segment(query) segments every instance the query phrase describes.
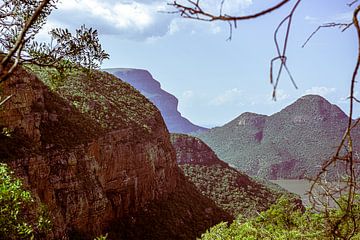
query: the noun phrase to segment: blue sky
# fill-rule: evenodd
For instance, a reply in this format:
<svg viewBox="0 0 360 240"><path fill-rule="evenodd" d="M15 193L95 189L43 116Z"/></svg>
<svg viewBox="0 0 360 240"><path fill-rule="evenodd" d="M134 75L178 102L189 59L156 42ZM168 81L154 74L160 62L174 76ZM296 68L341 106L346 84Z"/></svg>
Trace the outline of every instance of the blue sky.
<svg viewBox="0 0 360 240"><path fill-rule="evenodd" d="M352 27L343 33L338 29L325 29L319 32L304 49L301 46L314 29L320 24L330 22L347 22L351 20L352 8L346 6L347 1L327 0L303 0L294 17L288 48L288 65L300 89L295 89L285 74L281 80L278 91L278 101L271 101L272 87L269 83L269 62L276 54L273 40L273 32L277 25L288 12L295 1L291 1L287 6L269 15L253 20L238 23L238 28L234 30L232 41L225 41L230 33L227 23L209 23L183 19L173 14L163 13L171 9L166 5L167 1L153 0L139 0L135 1L123 0L63 0L50 17L44 33L53 27L65 27L73 29L83 24L99 29L102 46L110 55L110 59L103 63L103 68L120 67L148 69L161 84L164 89L179 98L179 108L182 114L196 124L207 126L222 125L244 112L249 111L264 114L271 114L278 111L301 96L308 93L320 94L347 112L347 98L349 90L349 84L357 53L357 45L355 31ZM227 0L225 8L226 13L239 14L251 13L280 1L242 0ZM203 0L204 8L217 12L220 0ZM360 111L356 111L357 118Z"/></svg>

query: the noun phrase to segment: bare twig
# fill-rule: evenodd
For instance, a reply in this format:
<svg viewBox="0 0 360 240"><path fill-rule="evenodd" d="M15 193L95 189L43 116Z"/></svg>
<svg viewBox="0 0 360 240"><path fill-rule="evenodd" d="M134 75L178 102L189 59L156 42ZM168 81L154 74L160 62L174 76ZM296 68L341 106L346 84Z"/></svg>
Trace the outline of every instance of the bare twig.
<svg viewBox="0 0 360 240"><path fill-rule="evenodd" d="M357 4L358 0L354 0L346 5L350 6L348 7L352 7L356 2Z"/></svg>
<svg viewBox="0 0 360 240"><path fill-rule="evenodd" d="M178 10L176 12L180 14L182 17L187 18L205 21L237 21L248 20L256 18L267 14L272 12L281 7L291 0L284 0L275 5L264 10L253 14L241 16L234 16L223 14L222 13L218 15L215 15L207 11L203 11L200 5L200 1L195 2L191 0L187 0L190 6L179 4L176 0L175 2L167 4L174 7Z"/></svg>
<svg viewBox="0 0 360 240"><path fill-rule="evenodd" d="M332 166L336 166L338 162L345 162L345 176L343 176L345 186L330 192L326 192L323 196L332 198L334 203L342 210L342 214L340 218L335 219L331 226L331 231L333 235L342 239L351 239L357 230L358 225L356 223L356 219L354 214L353 205L357 191L357 176L356 172L359 161L355 159L353 149L353 140L350 132L360 123L359 119L354 123L353 119L354 103L357 101L355 97L355 90L356 80L360 66L360 28L358 18L360 10L360 5L358 5L354 11L352 23L347 25L341 24L329 24L328 27L332 27L336 26L348 28L348 27L353 25L355 28L357 33L358 47L358 51L356 63L352 74L349 101L349 117L346 130L334 155L331 159L325 162L321 170L313 180L310 190L309 199L315 209L319 202L315 196L316 195L315 186L324 186L323 179L326 179L326 175ZM350 220L352 223L352 227L347 227L345 232L338 231L341 223L349 224ZM334 200L338 195L346 197L346 205L344 206L339 202ZM323 208L318 210L326 213L325 216L329 215L329 204L322 204ZM308 38L310 39L320 28L319 28ZM342 156L342 150L346 150L346 154Z"/></svg>
<svg viewBox="0 0 360 240"><path fill-rule="evenodd" d="M233 27L237 28L237 22L240 21L254 19L263 16L272 12L280 8L291 0L284 0L273 6L265 9L256 13L247 15L239 16L234 16L223 13L223 7L225 0L221 0L219 15L216 15L207 11L204 11L200 4L200 0L195 1L191 0L187 0L187 5L180 4L176 1L168 5L175 7L177 11L171 13L178 13L184 18L186 18L204 21L226 21L229 25L229 36L227 40L231 40L232 38ZM295 12L301 1L302 0L297 0L290 12L279 24L275 31L274 36L274 40L276 47L277 52L277 56L273 58L270 62L270 81L273 86L273 99L276 100L276 91L283 69L286 71L293 85L297 90L297 86L293 77L286 63L286 54L289 36L292 23L293 16ZM278 40L278 33L280 29L286 23L286 30L284 42L283 46L280 47ZM276 75L276 80L274 81L273 71L274 69L274 64L276 61L280 61L280 66L278 71Z"/></svg>
<svg viewBox="0 0 360 240"><path fill-rule="evenodd" d="M272 83L273 87L273 99L276 100L276 92L277 88L282 72L283 68L285 69L289 76L291 81L297 90L297 86L293 78L291 73L288 68L286 62L287 58L285 57L286 55L287 48L293 16L295 12L301 1L302 0L297 0L297 1L294 6L290 12L279 24L276 29L274 33L274 41L276 48L278 56L272 59L271 61L270 82ZM278 39L278 35L279 31L283 24L285 24L287 21L287 25L284 42L284 43L281 49L280 46ZM273 82L273 63L278 60L281 60L281 62L277 75L275 82Z"/></svg>
<svg viewBox="0 0 360 240"><path fill-rule="evenodd" d="M314 30L304 43L302 46L303 49L306 45L320 29L325 28L330 28L337 27L341 29L343 31L347 30L347 29L353 25L353 22L349 23L326 23L320 26L318 26L316 30Z"/></svg>
<svg viewBox="0 0 360 240"><path fill-rule="evenodd" d="M354 10L352 23L327 23L320 26L308 37L302 47L305 47L318 31L323 28L337 27L344 31L353 26L356 28L359 47L357 60L351 81L350 95L349 100L350 104L349 117L346 130L332 158L324 162L319 172L315 177L309 191L309 200L313 204L313 208L320 212L324 213L328 226L330 232L335 239L350 239L358 229L358 225L352 208L358 188L357 181L358 175L356 166L360 163L359 157L354 155L353 142L351 131L360 124L360 119L353 121L353 113L354 103L360 102L354 95L356 80L360 65L360 29L358 20L358 16L360 9L360 5ZM274 32L274 41L276 48L277 55L270 62L270 82L273 86L273 98L276 99L276 90L279 83L282 72L286 71L295 88L297 87L293 77L287 65L287 48L292 24L293 16L301 1L302 0L293 0L296 1L289 14L283 18ZM219 16L203 10L200 5L200 1L187 0L188 4L184 5L180 4L176 1L170 4L177 9L176 13L185 18L211 22L214 21L224 21L229 23L230 29L230 33L229 40L232 36L233 24L236 28L237 21L253 19L265 15L274 11L289 2L284 0L273 6L253 14L240 16L234 16L223 13L224 0L221 1ZM337 170L339 181L335 185L327 180L332 166ZM342 215L333 219L329 218L332 208L329 204L335 204L340 211ZM280 44L279 37L279 32L284 25L286 28L283 44ZM274 74L274 68L276 62L281 62L276 74ZM347 4L350 7L359 2L359 0L354 0ZM346 225L345 231L339 231L341 223ZM340 174L343 170L345 175ZM340 196L346 199L339 199ZM320 187L320 190L315 187Z"/></svg>
<svg viewBox="0 0 360 240"><path fill-rule="evenodd" d="M3 100L0 102L0 106L1 106L7 102L9 100L10 100L11 97L13 97L13 95L10 95L8 96Z"/></svg>

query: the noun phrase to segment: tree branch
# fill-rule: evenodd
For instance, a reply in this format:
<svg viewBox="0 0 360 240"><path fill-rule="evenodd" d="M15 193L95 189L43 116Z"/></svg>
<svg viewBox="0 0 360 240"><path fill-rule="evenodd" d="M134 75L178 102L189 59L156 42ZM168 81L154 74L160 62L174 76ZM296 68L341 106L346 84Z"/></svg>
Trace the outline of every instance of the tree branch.
<svg viewBox="0 0 360 240"><path fill-rule="evenodd" d="M343 31L347 30L347 29L353 25L353 22L349 23L326 23L320 26L318 26L316 30L312 32L310 36L307 39L302 46L303 49L306 45L320 29L325 28L339 27Z"/></svg>
<svg viewBox="0 0 360 240"><path fill-rule="evenodd" d="M40 5L36 8L35 12L31 15L30 19L26 22L24 27L17 38L17 40L14 45L13 47L6 55L2 60L0 64L1 65L4 67L9 61L14 54L24 42L24 39L28 31L41 14L43 9L49 4L51 0L43 0ZM2 80L3 79L0 79L0 83Z"/></svg>
<svg viewBox="0 0 360 240"><path fill-rule="evenodd" d="M256 18L267 14L272 12L281 7L291 0L284 0L275 5L264 10L253 14L241 16L233 16L222 14L222 7L219 15L215 15L209 12L203 11L200 5L199 0L195 2L191 0L187 0L192 7L190 7L180 4L176 0L175 2L167 4L174 7L179 10L173 13L179 13L182 17L187 18L205 21L237 21L248 20Z"/></svg>

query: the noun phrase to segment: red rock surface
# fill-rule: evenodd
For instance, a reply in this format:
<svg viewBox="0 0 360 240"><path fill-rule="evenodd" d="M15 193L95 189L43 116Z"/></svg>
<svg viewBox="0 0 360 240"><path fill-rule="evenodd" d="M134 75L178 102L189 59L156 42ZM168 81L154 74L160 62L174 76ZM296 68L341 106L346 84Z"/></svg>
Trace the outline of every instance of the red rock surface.
<svg viewBox="0 0 360 240"><path fill-rule="evenodd" d="M13 95L0 112L0 121L2 126L10 129L19 136L31 141L30 147L19 144L16 149L27 148L27 154L16 158L16 153L10 154L7 160L17 174L33 192L36 198L46 205L52 218L53 226L53 236L62 238L72 232L80 233L86 236L95 236L101 234L114 219L136 211L152 200L163 198L174 190L176 185L177 171L175 153L169 141L169 136L159 111L154 108L150 130L146 136L134 135L140 131L134 127L130 125L123 128L109 129L100 133L93 131L99 124L95 123L92 119L79 117L79 122L65 127L67 119L82 115L64 101L50 104L50 100L59 98L56 94L49 91L36 77L19 69L14 76L2 85L2 96ZM57 134L62 138L52 141L47 141ZM137 95L148 101L133 89L129 94ZM86 126L90 127L85 132L79 128ZM57 106L51 109L48 105Z"/></svg>

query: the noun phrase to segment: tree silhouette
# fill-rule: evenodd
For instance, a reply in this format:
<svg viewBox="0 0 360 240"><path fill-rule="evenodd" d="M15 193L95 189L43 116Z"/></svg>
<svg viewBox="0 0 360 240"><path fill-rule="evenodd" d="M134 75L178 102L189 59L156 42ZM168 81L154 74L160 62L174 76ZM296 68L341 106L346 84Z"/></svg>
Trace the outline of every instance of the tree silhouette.
<svg viewBox="0 0 360 240"><path fill-rule="evenodd" d="M0 2L0 50L1 55L0 70L0 82L4 81L15 69L19 63L21 63L23 59L28 57L23 55L24 51L28 46L31 41L33 41L35 36L46 22L47 17L55 7L55 3L59 0L4 0Z"/></svg>
<svg viewBox="0 0 360 240"><path fill-rule="evenodd" d="M83 67L89 71L98 68L104 59L108 59L109 55L103 50L99 41L97 30L83 26L76 30L74 35L70 33L68 29L62 29L58 28L50 31L51 43L40 43L35 41L35 37L39 32L46 22L47 18L55 8L59 0L2 0L0 3L0 83L4 81L11 75L18 65L28 63L48 67L55 67L62 76L65 70L75 66ZM8 96L0 100L0 106L6 102L12 96Z"/></svg>

